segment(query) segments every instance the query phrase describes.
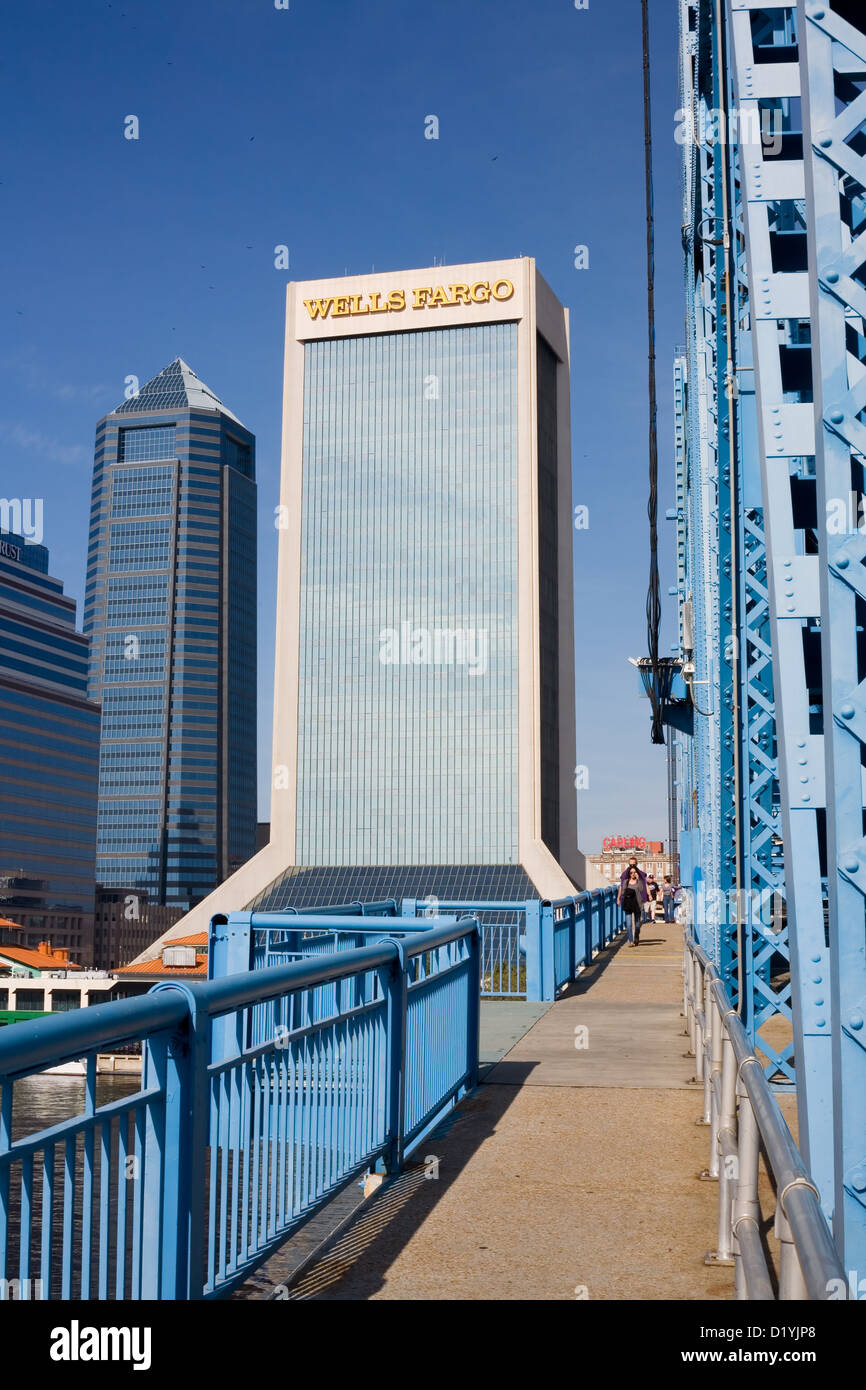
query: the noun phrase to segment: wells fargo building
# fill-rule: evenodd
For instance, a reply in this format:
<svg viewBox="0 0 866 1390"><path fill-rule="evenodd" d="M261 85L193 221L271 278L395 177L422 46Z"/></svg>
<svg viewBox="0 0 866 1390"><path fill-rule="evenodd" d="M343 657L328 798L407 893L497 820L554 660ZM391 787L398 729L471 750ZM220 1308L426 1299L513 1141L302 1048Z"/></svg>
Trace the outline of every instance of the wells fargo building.
<svg viewBox="0 0 866 1390"><path fill-rule="evenodd" d="M528 258L296 284L288 286L270 844L195 910L194 918L251 905L275 908L390 896L503 898L566 895L585 879L576 830L571 495L567 314Z"/></svg>

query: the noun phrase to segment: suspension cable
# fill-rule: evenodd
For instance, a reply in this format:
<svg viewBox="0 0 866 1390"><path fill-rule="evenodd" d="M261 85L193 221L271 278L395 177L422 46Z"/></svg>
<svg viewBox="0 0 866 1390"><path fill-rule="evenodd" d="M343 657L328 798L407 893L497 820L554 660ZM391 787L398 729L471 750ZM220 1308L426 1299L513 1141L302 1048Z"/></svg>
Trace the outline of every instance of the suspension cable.
<svg viewBox="0 0 866 1390"><path fill-rule="evenodd" d="M651 738L653 743L663 744L665 740L662 719L663 706L659 670L659 636L661 617L660 583L658 559L658 468L655 313L654 292L654 230L653 187L648 0L642 0L643 94L645 149L646 237L648 336L649 454L649 488L648 511L650 539L650 567L646 610L649 660L651 664L651 678L648 685L652 714Z"/></svg>

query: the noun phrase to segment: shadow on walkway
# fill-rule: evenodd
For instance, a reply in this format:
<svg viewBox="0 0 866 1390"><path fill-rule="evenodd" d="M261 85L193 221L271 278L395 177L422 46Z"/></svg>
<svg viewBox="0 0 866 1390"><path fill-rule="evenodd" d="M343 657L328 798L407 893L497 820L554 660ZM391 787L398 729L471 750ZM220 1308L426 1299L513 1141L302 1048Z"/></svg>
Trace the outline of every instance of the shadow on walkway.
<svg viewBox="0 0 866 1390"><path fill-rule="evenodd" d="M409 1160L403 1173L386 1183L366 1205L349 1229L326 1249L289 1292L290 1300L364 1300L374 1297L385 1285L385 1275L397 1256L404 1250L479 1148L492 1135L512 1103L516 1092L507 1087L481 1087L452 1111L422 1143L416 1155ZM521 1080L525 1081L532 1069L532 1064L523 1064Z"/></svg>

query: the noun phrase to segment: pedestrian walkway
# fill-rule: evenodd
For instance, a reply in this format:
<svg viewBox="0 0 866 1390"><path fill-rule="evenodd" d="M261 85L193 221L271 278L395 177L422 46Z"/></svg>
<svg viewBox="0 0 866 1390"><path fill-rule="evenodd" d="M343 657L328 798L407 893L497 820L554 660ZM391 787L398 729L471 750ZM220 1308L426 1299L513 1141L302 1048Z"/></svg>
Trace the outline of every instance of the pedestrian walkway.
<svg viewBox="0 0 866 1390"><path fill-rule="evenodd" d="M704 1264L716 1227L717 1185L697 1179L707 1162L708 1131L695 1123L702 1109L681 1016L681 926L646 923L637 949L620 942L603 953L555 1005L487 1004L483 1012L482 1057L488 1064L482 1085L428 1138L407 1170L361 1207L343 1234L302 1276L289 1295L295 1299L545 1300L602 1299L731 1299L733 1271Z"/></svg>

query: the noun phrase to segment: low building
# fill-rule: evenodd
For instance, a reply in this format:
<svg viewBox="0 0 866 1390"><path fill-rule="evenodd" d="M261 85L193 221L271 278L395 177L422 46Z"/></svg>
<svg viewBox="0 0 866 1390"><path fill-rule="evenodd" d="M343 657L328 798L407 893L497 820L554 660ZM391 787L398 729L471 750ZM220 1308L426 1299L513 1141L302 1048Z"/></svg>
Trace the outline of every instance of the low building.
<svg viewBox="0 0 866 1390"><path fill-rule="evenodd" d="M114 972L116 980L120 983L119 997L145 992L155 983L162 983L173 978L195 977L206 978L208 966L208 935L205 930L191 935L175 938L162 944L160 955L154 959L140 961L118 969Z"/></svg>
<svg viewBox="0 0 866 1390"><path fill-rule="evenodd" d="M93 963L95 967L110 971L126 965L177 922L183 914L183 908L162 905L151 901L144 890L107 888L97 886L95 907Z"/></svg>
<svg viewBox="0 0 866 1390"><path fill-rule="evenodd" d="M117 981L105 971L86 970L69 960L68 948L53 948L48 941L41 941L35 949L0 943L0 1026L36 1015L73 1010L110 1000Z"/></svg>
<svg viewBox="0 0 866 1390"><path fill-rule="evenodd" d="M85 969L69 961L67 949L55 949L45 940L35 950L13 945L0 944L0 1026L55 1012L62 1012L146 993L154 984L174 978L207 977L207 933L203 932L171 942L163 948L161 958L115 970ZM134 1047L118 1049L122 1053L139 1050Z"/></svg>
<svg viewBox="0 0 866 1390"><path fill-rule="evenodd" d="M672 873L670 856L665 853L663 841L652 841L643 836L612 836L604 838L602 853L586 856L587 864L591 863L608 882L618 886L621 876L633 856L637 858L639 868L649 876L653 876L660 885L665 876Z"/></svg>

